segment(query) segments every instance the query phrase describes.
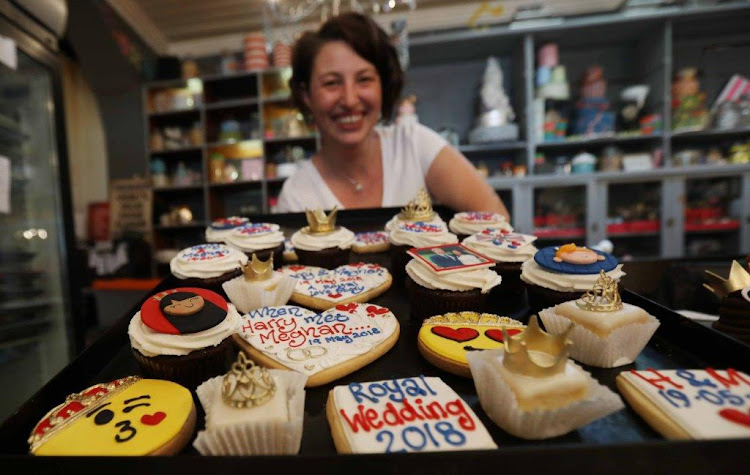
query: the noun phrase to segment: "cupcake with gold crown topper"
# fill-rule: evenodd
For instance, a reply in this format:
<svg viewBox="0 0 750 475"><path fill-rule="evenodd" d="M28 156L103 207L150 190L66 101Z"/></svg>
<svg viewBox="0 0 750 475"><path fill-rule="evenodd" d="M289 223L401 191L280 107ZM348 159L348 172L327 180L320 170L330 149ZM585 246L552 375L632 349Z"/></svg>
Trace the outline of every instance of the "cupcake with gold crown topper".
<svg viewBox="0 0 750 475"><path fill-rule="evenodd" d="M240 312L245 313L262 307L283 305L287 303L293 292L296 284L296 280L280 271L274 271L274 258L272 254L266 261L262 261L253 253L250 261L242 267L243 275L226 282L222 286L230 300Z"/></svg>
<svg viewBox="0 0 750 475"><path fill-rule="evenodd" d="M354 233L344 227L336 225L337 214L338 210L335 206L328 215L321 209L313 210L306 210L306 216L308 225L293 234L291 238L291 243L294 247L300 264L331 269L348 264L351 250L355 238Z"/></svg>
<svg viewBox="0 0 750 475"><path fill-rule="evenodd" d="M297 372L262 368L246 357L245 353L239 352L237 360L226 374L207 380L197 388L196 392L206 414L205 430L199 432L192 446L203 455L289 455L298 453L301 442L303 424L306 376Z"/></svg>
<svg viewBox="0 0 750 475"><path fill-rule="evenodd" d="M196 411L190 391L176 383L162 380L143 379L139 376L131 376L105 383L100 383L68 396L65 401L49 411L33 429L28 439L31 454L41 456L122 456L171 455L179 453L192 437L196 419Z"/></svg>
<svg viewBox="0 0 750 475"><path fill-rule="evenodd" d="M521 278L527 289L529 305L534 312L568 301L576 300L592 288L599 277L600 271L604 271L609 278L618 283L625 274L616 258L610 254L571 243L558 247L547 247L540 249L534 254L534 258L526 260L521 267Z"/></svg>
<svg viewBox="0 0 750 475"><path fill-rule="evenodd" d="M429 224L440 224L445 225L445 223L437 213L433 210L430 196L423 186L412 200L397 214L388 221L385 226L385 230L389 232L393 231L400 225L406 223L422 222Z"/></svg>
<svg viewBox="0 0 750 475"><path fill-rule="evenodd" d="M517 335L511 336L504 330L503 349L468 353L467 358L482 408L493 421L506 432L525 439L544 439L565 434L624 408L624 404L618 395L599 383L588 373L568 358L571 345L567 332L557 335L549 334L540 329L536 316L532 316L526 329Z"/></svg>
<svg viewBox="0 0 750 475"><path fill-rule="evenodd" d="M596 283L583 297L574 301L565 302L541 311L539 315L548 331L553 334L561 334L568 331L569 325L574 324L567 336L573 343L570 354L573 359L590 366L610 368L632 363L643 349L660 325L659 321L644 310L634 305L622 302L617 283L602 270Z"/></svg>
<svg viewBox="0 0 750 475"><path fill-rule="evenodd" d="M703 285L720 299L719 314L719 320L712 324L713 328L750 345L750 273L741 266L738 261L733 261L728 278L725 279L710 271L706 271L708 283Z"/></svg>

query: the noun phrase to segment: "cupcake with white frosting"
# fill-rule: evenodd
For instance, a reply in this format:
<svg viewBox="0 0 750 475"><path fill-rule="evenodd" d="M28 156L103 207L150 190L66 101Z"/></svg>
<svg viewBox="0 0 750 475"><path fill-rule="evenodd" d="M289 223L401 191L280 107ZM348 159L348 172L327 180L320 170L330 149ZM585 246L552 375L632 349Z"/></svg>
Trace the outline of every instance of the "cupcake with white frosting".
<svg viewBox="0 0 750 475"><path fill-rule="evenodd" d="M229 246L243 252L250 258L254 253L260 259L266 261L271 255L277 267L280 267L283 259L284 243L285 238L283 233L280 229L279 225L271 223L248 223L232 230L225 238L225 243Z"/></svg>
<svg viewBox="0 0 750 475"><path fill-rule="evenodd" d="M206 242L214 242L221 243L225 242L225 238L237 228L249 223L249 218L232 216L227 218L222 218L212 221L210 225L206 228L205 233Z"/></svg>
<svg viewBox="0 0 750 475"><path fill-rule="evenodd" d="M353 232L342 226L336 226L337 208L336 207L327 215L323 210L305 211L308 225L292 235L291 242L294 247L300 264L331 269L348 264L351 250L355 237Z"/></svg>
<svg viewBox="0 0 750 475"><path fill-rule="evenodd" d="M461 240L486 229L491 228L508 232L512 232L513 228L507 221L504 216L497 213L473 211L456 213L449 223L449 227L450 231L458 235Z"/></svg>
<svg viewBox="0 0 750 475"><path fill-rule="evenodd" d="M206 289L190 287L183 287L161 292L148 298L130 321L128 333L135 358L144 376L173 381L194 390L202 381L225 372L234 354L234 348L231 337L236 332L240 317L235 307L218 294Z"/></svg>
<svg viewBox="0 0 750 475"><path fill-rule="evenodd" d="M463 240L462 244L494 260L497 264L492 268L503 277L503 285L497 288L505 295L516 295L522 293L524 289L523 283L520 279L522 262L533 258L538 249L532 244L536 240L536 236L515 233L495 228L488 228Z"/></svg>
<svg viewBox="0 0 750 475"><path fill-rule="evenodd" d="M400 224L420 222L430 224L435 224L444 225L445 223L437 213L433 210L430 197L424 186L411 201L403 208L401 212L391 218L385 225L385 230L389 232L397 228Z"/></svg>
<svg viewBox="0 0 750 475"><path fill-rule="evenodd" d="M542 248L530 259L524 262L521 267L521 279L525 284L528 294L528 300L533 312L568 301L576 300L581 297L594 286L602 270L610 278L617 282L625 275L615 256L599 251L577 246L573 244L567 244L563 246Z"/></svg>
<svg viewBox="0 0 750 475"><path fill-rule="evenodd" d="M248 258L245 253L222 244L210 243L193 246L182 250L170 261L170 272L180 280L182 285L200 285L217 286L241 274L241 266L247 263Z"/></svg>
<svg viewBox="0 0 750 475"><path fill-rule="evenodd" d="M482 312L486 310L490 291L501 283L502 279L497 273L490 269L492 262L464 247L459 244L453 246L442 246L438 248L445 251L438 255L434 248L416 249L412 253L424 255L427 250L432 257L438 259L453 252L461 254L460 260L455 269L450 269L446 272L447 265L438 263L437 267L430 262L429 258L414 258L409 261L405 269L407 275L406 287L411 305L411 315L415 318L421 320L436 315L452 312L471 311ZM474 261L478 264L463 264ZM465 257L475 258L470 260Z"/></svg>
<svg viewBox="0 0 750 475"><path fill-rule="evenodd" d="M418 248L457 243L458 239L454 234L450 233L447 227L444 223L436 223L416 222L412 223L402 223L389 233L389 238L391 245L391 274L400 281L404 276L404 269L411 258L407 252L412 248Z"/></svg>

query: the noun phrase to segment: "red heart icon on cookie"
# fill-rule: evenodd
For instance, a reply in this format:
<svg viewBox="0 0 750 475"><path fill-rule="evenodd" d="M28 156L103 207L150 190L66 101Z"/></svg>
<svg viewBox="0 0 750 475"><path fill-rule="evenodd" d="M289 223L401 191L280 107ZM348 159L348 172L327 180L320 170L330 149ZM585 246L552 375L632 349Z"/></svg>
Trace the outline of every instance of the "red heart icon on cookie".
<svg viewBox="0 0 750 475"><path fill-rule="evenodd" d="M328 294L328 297L334 299L340 298L342 295L341 293L337 293L335 294Z"/></svg>
<svg viewBox="0 0 750 475"><path fill-rule="evenodd" d="M504 342L502 330L498 329L491 329L485 331L485 335L489 338L497 342L502 343ZM518 329L508 329L507 332L509 336L512 336L522 332L522 330Z"/></svg>
<svg viewBox="0 0 750 475"><path fill-rule="evenodd" d="M166 414L163 412L157 412L153 414L146 414L141 417L141 422L146 425L155 426L159 424L166 418Z"/></svg>
<svg viewBox="0 0 750 475"><path fill-rule="evenodd" d="M479 336L479 332L472 328L463 327L456 329L444 326L435 326L430 330L435 334L444 338L458 342L464 342L472 340Z"/></svg>
<svg viewBox="0 0 750 475"><path fill-rule="evenodd" d="M348 313L354 312L357 308L358 305L355 303L350 303L348 304L343 305L345 304L336 305L336 309L341 311L350 312Z"/></svg>
<svg viewBox="0 0 750 475"><path fill-rule="evenodd" d="M724 418L732 422L746 426L750 428L750 414L742 412L735 409L727 408L719 411L719 415Z"/></svg>
<svg viewBox="0 0 750 475"><path fill-rule="evenodd" d="M366 310L369 316L372 316L385 314L389 312L390 311L386 308L373 306L374 305L371 305L366 308Z"/></svg>

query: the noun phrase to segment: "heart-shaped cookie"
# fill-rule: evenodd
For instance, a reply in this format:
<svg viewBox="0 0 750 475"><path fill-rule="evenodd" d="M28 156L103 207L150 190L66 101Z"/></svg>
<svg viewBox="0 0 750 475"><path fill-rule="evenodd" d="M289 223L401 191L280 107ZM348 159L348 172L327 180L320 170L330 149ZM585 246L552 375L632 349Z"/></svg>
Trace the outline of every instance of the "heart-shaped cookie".
<svg viewBox="0 0 750 475"><path fill-rule="evenodd" d="M366 263L357 263L338 267L332 270L311 266L296 265L283 267L281 271L298 280L297 284L290 300L295 303L314 309L323 310L333 307L338 304L353 302L367 302L380 295L390 288L392 278L388 270L376 264Z"/></svg>
<svg viewBox="0 0 750 475"><path fill-rule="evenodd" d="M340 378L368 364L386 353L397 341L400 329L398 319L387 309L376 305L351 303L339 304L319 314L297 306L265 307L243 315L234 339L253 360L266 367L293 370L308 375L307 387L318 386Z"/></svg>

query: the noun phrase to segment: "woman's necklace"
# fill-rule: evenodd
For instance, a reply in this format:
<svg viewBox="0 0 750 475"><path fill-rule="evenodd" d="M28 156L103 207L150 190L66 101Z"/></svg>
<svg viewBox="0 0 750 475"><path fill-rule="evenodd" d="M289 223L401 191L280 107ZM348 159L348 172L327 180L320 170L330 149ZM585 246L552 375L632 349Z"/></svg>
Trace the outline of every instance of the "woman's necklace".
<svg viewBox="0 0 750 475"><path fill-rule="evenodd" d="M354 186L354 191L358 193L362 191L365 187L360 182L351 177L347 175L344 175L347 180Z"/></svg>

